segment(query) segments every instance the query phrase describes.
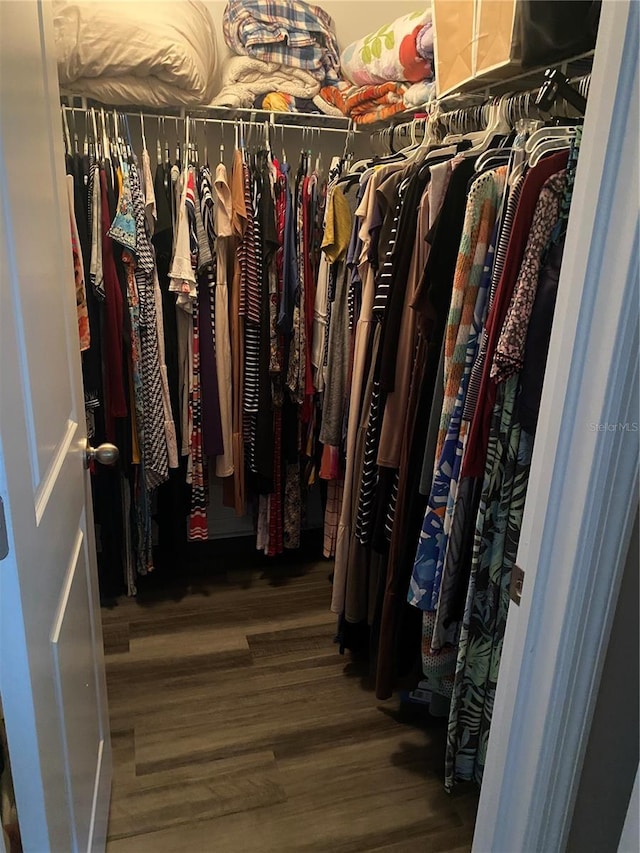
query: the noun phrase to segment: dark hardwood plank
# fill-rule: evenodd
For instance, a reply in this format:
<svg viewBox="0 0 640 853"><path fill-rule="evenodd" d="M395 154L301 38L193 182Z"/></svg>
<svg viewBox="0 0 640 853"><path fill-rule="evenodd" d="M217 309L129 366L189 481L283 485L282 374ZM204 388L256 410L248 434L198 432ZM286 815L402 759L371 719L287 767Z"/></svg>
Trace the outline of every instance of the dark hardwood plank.
<svg viewBox="0 0 640 853"><path fill-rule="evenodd" d="M192 583L178 595L161 589L145 593L141 603L127 599L105 613L104 626L114 770L108 853L390 853L461 853L470 847L477 800L476 788L462 787L447 796L442 783L446 722L407 717L396 701L379 703L369 688L367 674L339 654L333 642L337 622L329 610L329 564L321 562L287 566L271 574L246 562L218 577Z"/></svg>
<svg viewBox="0 0 640 853"><path fill-rule="evenodd" d="M109 655L117 653L126 653L129 651L130 633L130 624L127 622L108 622L103 625L103 639L105 655Z"/></svg>

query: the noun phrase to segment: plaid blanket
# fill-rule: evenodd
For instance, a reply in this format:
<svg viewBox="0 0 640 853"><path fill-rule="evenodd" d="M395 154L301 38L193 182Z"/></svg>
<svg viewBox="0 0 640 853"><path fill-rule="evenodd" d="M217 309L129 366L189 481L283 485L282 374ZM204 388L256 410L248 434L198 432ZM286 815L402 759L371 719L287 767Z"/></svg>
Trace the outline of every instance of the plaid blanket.
<svg viewBox="0 0 640 853"><path fill-rule="evenodd" d="M231 0L224 9L223 28L226 43L235 52L265 61L296 67L308 71L321 82L330 83L338 82L339 52L332 18L322 9L298 0Z"/></svg>
<svg viewBox="0 0 640 853"><path fill-rule="evenodd" d="M341 82L338 86L328 86L321 89L320 97L334 106L340 109L343 114L350 117L358 124L368 124L387 119L396 114L405 110L404 95L408 88L406 84L393 82L387 82L380 85L352 86L345 82Z"/></svg>

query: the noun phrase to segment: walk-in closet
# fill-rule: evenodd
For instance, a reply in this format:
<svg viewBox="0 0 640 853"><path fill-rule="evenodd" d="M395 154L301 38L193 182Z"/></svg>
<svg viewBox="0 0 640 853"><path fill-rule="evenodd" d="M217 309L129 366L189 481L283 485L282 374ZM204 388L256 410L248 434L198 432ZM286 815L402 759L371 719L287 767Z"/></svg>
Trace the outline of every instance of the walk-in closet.
<svg viewBox="0 0 640 853"><path fill-rule="evenodd" d="M455 853L630 850L638 765L637 620L623 602L632 588L638 506L638 4L630 0L443 0L388 2L159 1L9 0L0 4L0 139L2 280L0 320L0 811L6 853ZM619 695L618 729L614 734L604 692ZM629 649L628 679L620 677L622 647ZM585 804L598 799L601 820Z"/></svg>

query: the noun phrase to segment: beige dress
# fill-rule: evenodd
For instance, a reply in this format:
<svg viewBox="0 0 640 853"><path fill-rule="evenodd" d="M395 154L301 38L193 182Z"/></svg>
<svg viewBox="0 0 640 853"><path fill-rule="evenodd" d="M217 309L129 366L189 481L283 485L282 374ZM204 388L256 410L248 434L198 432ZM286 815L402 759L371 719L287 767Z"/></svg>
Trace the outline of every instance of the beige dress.
<svg viewBox="0 0 640 853"><path fill-rule="evenodd" d="M217 477L229 477L234 473L232 407L232 367L229 323L228 262L229 243L232 236L232 208L231 191L228 183L226 167L221 162L216 169L214 187L216 195L215 220L217 267L217 277L215 295L215 322L216 362L223 441L223 454L216 458L215 469Z"/></svg>

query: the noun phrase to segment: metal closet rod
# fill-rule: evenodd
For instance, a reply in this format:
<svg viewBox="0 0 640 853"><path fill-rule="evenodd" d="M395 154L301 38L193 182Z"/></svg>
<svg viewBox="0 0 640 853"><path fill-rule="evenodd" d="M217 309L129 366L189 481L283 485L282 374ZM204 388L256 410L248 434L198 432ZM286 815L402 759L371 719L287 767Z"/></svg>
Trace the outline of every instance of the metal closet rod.
<svg viewBox="0 0 640 853"><path fill-rule="evenodd" d="M273 127L287 128L302 131L307 130L348 134L355 134L357 126L349 119L335 116L327 116L328 121L337 121L348 122L345 127L333 127L326 123L313 123L305 121L300 121L299 117L305 114L278 113L262 110L247 110L241 115L231 118L223 118L212 115L201 115L205 108L198 108L192 112L183 109L165 113L133 110L129 108L108 107L100 105L91 105L73 106L62 102L61 109L73 116L76 112L89 113L93 108L97 114L103 111L110 114L114 112L135 119L143 119L153 121L183 121L187 119L204 124L214 124L237 126L241 123L254 126L263 127L266 120Z"/></svg>

